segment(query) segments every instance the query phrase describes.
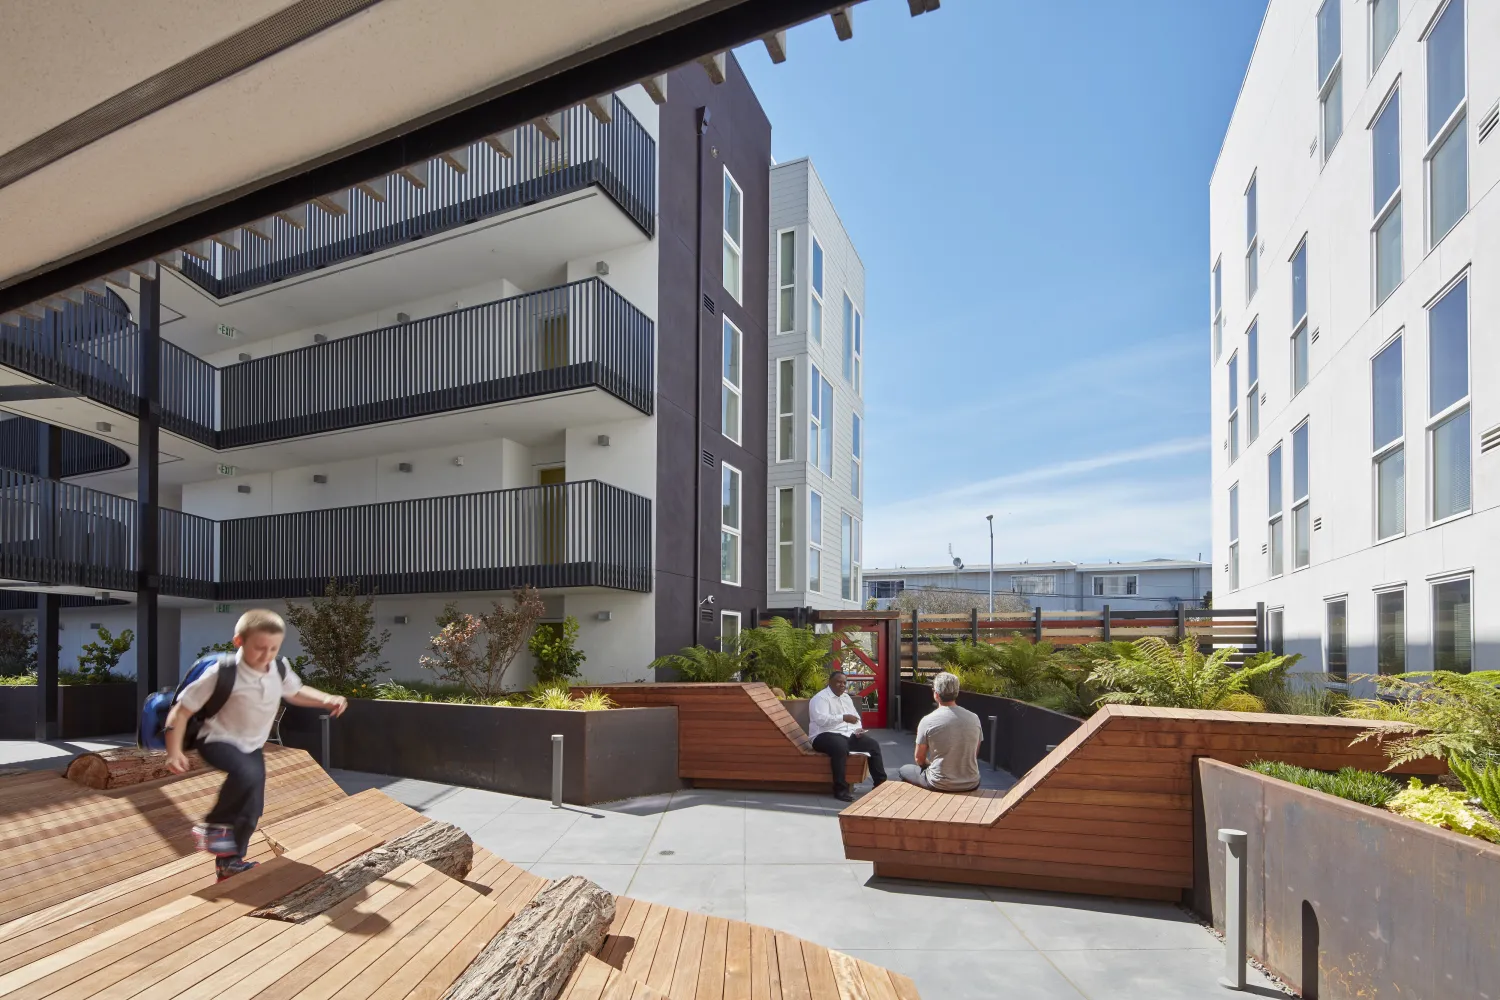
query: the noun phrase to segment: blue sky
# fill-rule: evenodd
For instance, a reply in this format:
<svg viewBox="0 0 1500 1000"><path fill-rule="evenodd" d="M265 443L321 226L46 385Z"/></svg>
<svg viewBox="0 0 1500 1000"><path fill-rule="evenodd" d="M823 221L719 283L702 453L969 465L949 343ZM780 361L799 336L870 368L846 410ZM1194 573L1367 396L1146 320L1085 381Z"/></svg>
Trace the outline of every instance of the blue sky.
<svg viewBox="0 0 1500 1000"><path fill-rule="evenodd" d="M1194 558L1209 551L1207 184L1265 8L1265 0L1046 0L946 0L939 11L913 19L899 0L876 0L855 7L855 38L840 44L826 18L791 31L788 62L776 67L757 44L737 53L773 124L773 152L778 161L811 155L866 265L867 452L866 567L946 564L948 545L971 566L988 560L985 514L995 513L997 561Z"/></svg>

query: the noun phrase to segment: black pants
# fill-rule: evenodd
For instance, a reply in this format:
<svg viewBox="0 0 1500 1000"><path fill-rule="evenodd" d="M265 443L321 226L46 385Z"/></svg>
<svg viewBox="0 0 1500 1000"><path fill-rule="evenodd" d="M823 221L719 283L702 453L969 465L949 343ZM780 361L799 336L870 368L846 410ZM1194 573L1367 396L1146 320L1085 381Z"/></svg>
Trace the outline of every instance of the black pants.
<svg viewBox="0 0 1500 1000"><path fill-rule="evenodd" d="M224 742L201 743L197 748L206 762L227 775L215 804L205 819L206 823L227 825L233 828L239 858L243 859L248 852L250 839L260 820L264 805L265 769L262 748L246 753Z"/></svg>
<svg viewBox="0 0 1500 1000"><path fill-rule="evenodd" d="M846 778L847 758L851 751L863 752L869 755L869 769L874 785L878 786L886 780L886 773L883 764L879 743L866 732L852 737L836 733L826 732L818 735L813 741L813 748L819 752L829 755L835 794L843 794L850 788Z"/></svg>

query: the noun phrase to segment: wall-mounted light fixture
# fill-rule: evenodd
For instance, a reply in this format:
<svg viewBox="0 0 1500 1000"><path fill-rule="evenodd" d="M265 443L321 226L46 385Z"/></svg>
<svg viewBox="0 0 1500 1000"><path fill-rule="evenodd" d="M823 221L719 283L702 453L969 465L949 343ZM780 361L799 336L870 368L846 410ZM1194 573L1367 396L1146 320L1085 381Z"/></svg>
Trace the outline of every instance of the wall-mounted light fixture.
<svg viewBox="0 0 1500 1000"><path fill-rule="evenodd" d="M407 323L411 321L411 318L409 314L405 312L397 312L396 317L398 323Z"/></svg>
<svg viewBox="0 0 1500 1000"><path fill-rule="evenodd" d="M251 355L248 353L243 353L243 352L238 355L238 360L241 362L247 362L251 360Z"/></svg>
<svg viewBox="0 0 1500 1000"><path fill-rule="evenodd" d="M329 480L327 474L314 474L312 478L314 483L319 484L327 484Z"/></svg>
<svg viewBox="0 0 1500 1000"><path fill-rule="evenodd" d="M597 444L601 447L610 447L610 436L605 434L600 434L597 438Z"/></svg>
<svg viewBox="0 0 1500 1000"><path fill-rule="evenodd" d="M102 421L98 421L95 425L97 431L104 433L110 433L112 430L112 425L110 422Z"/></svg>
<svg viewBox="0 0 1500 1000"><path fill-rule="evenodd" d="M320 333L318 334L314 334L313 339L314 343L325 343L328 339L326 335Z"/></svg>
<svg viewBox="0 0 1500 1000"><path fill-rule="evenodd" d="M249 484L239 484L237 487L237 491L242 494L249 494L253 491Z"/></svg>
<svg viewBox="0 0 1500 1000"><path fill-rule="evenodd" d="M461 456L455 456L452 460L453 465L457 467L464 467L464 457L460 455Z"/></svg>
<svg viewBox="0 0 1500 1000"><path fill-rule="evenodd" d="M600 276L607 276L610 272L609 264L605 261L601 260L596 262L596 274Z"/></svg>
<svg viewBox="0 0 1500 1000"><path fill-rule="evenodd" d="M397 615L393 617L394 624L401 625L405 625L409 623L409 616L405 615Z"/></svg>
<svg viewBox="0 0 1500 1000"><path fill-rule="evenodd" d="M596 613L596 619L600 621L612 621L612 611L604 610L606 611L600 611Z"/></svg>
<svg viewBox="0 0 1500 1000"><path fill-rule="evenodd" d="M413 471L413 467L412 463L406 462L402 462L397 465L398 472L405 473L410 473Z"/></svg>

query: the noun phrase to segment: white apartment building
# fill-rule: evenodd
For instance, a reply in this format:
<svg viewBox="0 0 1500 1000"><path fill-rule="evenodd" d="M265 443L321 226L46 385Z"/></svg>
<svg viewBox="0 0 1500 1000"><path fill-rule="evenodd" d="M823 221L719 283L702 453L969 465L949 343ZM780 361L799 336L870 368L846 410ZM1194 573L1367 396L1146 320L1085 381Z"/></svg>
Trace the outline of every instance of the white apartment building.
<svg viewBox="0 0 1500 1000"><path fill-rule="evenodd" d="M1479 0L1271 0L1210 184L1214 603L1242 607L1264 602L1271 645L1305 657L1299 668L1338 675L1500 668L1500 398L1493 377L1500 368L1500 128L1499 3Z"/></svg>
<svg viewBox="0 0 1500 1000"><path fill-rule="evenodd" d="M808 607L830 611L861 606L865 440L863 386L865 269L810 159L804 158L772 166L770 196L771 264L769 360L768 531L768 600L770 608Z"/></svg>

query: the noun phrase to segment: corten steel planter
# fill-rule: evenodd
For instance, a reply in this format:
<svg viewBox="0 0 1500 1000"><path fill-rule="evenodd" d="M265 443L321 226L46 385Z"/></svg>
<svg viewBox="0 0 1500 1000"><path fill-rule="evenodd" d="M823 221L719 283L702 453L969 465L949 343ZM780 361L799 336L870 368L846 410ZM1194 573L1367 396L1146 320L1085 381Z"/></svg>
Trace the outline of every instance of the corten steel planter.
<svg viewBox="0 0 1500 1000"><path fill-rule="evenodd" d="M575 804L589 804L679 789L676 708L613 709L593 712L435 703L351 699L345 715L330 722L331 767L439 782L544 799L551 797L552 735L564 735L564 801ZM319 709L288 707L280 728L284 745L305 750L318 759L323 749Z"/></svg>
<svg viewBox="0 0 1500 1000"><path fill-rule="evenodd" d="M1227 827L1247 831L1247 951L1304 995L1329 1000L1377 997L1470 1000L1500 993L1500 846L1212 760L1197 760L1193 907L1223 929L1225 847L1216 840L1217 829Z"/></svg>
<svg viewBox="0 0 1500 1000"><path fill-rule="evenodd" d="M70 739L131 734L137 729L136 686L130 683L59 685L59 739ZM39 688L35 685L22 686L0 686L0 739L35 739Z"/></svg>
<svg viewBox="0 0 1500 1000"><path fill-rule="evenodd" d="M987 763L991 760L991 717L998 717L999 737L994 763L1018 778L1047 755L1050 747L1061 743L1084 723L1078 718L1013 699L961 691L957 703L978 715L984 727L984 739L980 748L980 759ZM914 733L921 718L935 707L930 684L904 681L901 685L901 728Z"/></svg>

